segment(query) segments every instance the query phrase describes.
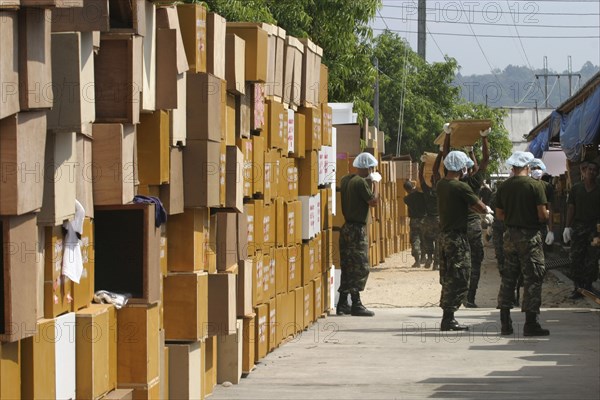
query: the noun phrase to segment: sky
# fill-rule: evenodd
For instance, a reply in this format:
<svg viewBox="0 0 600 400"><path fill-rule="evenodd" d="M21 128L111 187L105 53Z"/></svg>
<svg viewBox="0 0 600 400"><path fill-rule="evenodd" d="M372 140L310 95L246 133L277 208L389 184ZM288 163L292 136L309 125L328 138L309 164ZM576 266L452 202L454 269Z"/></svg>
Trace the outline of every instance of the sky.
<svg viewBox="0 0 600 400"><path fill-rule="evenodd" d="M579 71L584 63L588 61L600 66L600 0L545 0L529 1L525 0L473 1L427 0L427 35L426 58L428 62L443 61L443 54L453 57L459 62L461 75L490 74L492 69L502 70L509 65L525 66L535 69L544 69L544 57L547 56L547 69L561 73L568 70L570 55L572 72ZM417 0L383 0L383 6L372 24L375 36L387 28L407 39L413 50L417 52Z"/></svg>

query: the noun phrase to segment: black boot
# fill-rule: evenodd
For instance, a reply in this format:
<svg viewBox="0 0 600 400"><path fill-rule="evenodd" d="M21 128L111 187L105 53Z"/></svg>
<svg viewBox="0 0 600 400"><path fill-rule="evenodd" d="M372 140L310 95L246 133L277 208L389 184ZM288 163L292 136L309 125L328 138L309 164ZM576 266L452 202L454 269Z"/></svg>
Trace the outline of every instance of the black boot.
<svg viewBox="0 0 600 400"><path fill-rule="evenodd" d="M547 329L543 329L540 325L538 321L538 314L534 312L526 312L526 320L523 331L524 336L547 336L551 333Z"/></svg>
<svg viewBox="0 0 600 400"><path fill-rule="evenodd" d="M348 294L347 292L344 292L340 293L339 298L336 309L336 315L342 316L344 315L348 315L351 313L351 309L349 304L348 301Z"/></svg>
<svg viewBox="0 0 600 400"><path fill-rule="evenodd" d="M465 303L464 301L464 306L467 308L478 308L478 307L475 303L475 301L476 289L469 289Z"/></svg>
<svg viewBox="0 0 600 400"><path fill-rule="evenodd" d="M582 287L582 285L578 283L575 283L575 286L573 292L569 295L569 299L574 300L580 299L584 297L584 296L579 290L580 287Z"/></svg>
<svg viewBox="0 0 600 400"><path fill-rule="evenodd" d="M444 311L440 329L442 331L456 331L469 330L468 326L460 325L454 318L454 312L450 311Z"/></svg>
<svg viewBox="0 0 600 400"><path fill-rule="evenodd" d="M365 308L360 299L360 295L357 291L357 293L352 293L351 296L352 301L351 314L353 316L366 316L371 317L375 315L375 313Z"/></svg>
<svg viewBox="0 0 600 400"><path fill-rule="evenodd" d="M432 255L428 255L426 260L425 263L424 268L430 268L433 262L433 257Z"/></svg>
<svg viewBox="0 0 600 400"><path fill-rule="evenodd" d="M501 331L501 335L512 335L513 331L512 320L510 316L510 309L506 308L502 308L501 310L500 308Z"/></svg>

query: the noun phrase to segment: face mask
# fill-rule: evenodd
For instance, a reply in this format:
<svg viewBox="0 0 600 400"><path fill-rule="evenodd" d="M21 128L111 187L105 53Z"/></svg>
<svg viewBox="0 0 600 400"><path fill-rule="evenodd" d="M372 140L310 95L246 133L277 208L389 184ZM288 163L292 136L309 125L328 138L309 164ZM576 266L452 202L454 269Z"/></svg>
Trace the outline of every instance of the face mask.
<svg viewBox="0 0 600 400"><path fill-rule="evenodd" d="M543 171L538 169L531 171L531 177L537 180L540 180L543 175Z"/></svg>

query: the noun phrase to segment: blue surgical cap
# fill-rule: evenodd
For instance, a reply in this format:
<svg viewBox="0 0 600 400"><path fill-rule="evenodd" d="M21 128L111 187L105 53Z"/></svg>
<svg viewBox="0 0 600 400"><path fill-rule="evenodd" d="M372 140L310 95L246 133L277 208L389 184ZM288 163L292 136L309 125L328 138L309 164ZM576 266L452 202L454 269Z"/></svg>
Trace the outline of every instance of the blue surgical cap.
<svg viewBox="0 0 600 400"><path fill-rule="evenodd" d="M444 165L448 171L460 171L465 167L469 168L474 165L473 161L462 151L451 151L444 160Z"/></svg>
<svg viewBox="0 0 600 400"><path fill-rule="evenodd" d="M378 163L377 159L371 154L366 152L363 152L358 155L353 162L353 166L356 168L363 169L367 169L373 167L377 167Z"/></svg>
<svg viewBox="0 0 600 400"><path fill-rule="evenodd" d="M506 162L506 165L510 167L516 167L521 168L529 165L535 158L532 153L528 152L520 151L515 151L509 158Z"/></svg>
<svg viewBox="0 0 600 400"><path fill-rule="evenodd" d="M535 158L529 164L530 168L534 169L538 169L538 168L545 172L546 171L546 167L542 160Z"/></svg>

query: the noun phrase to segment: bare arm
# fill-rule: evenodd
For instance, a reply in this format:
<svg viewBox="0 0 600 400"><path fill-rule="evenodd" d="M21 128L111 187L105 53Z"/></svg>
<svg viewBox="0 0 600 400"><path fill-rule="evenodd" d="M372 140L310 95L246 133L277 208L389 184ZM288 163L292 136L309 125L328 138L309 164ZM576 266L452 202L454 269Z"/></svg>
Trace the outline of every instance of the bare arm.
<svg viewBox="0 0 600 400"><path fill-rule="evenodd" d="M448 155L450 147L450 138L451 134L445 134L445 136L443 146L443 156L444 158Z"/></svg>
<svg viewBox="0 0 600 400"><path fill-rule="evenodd" d="M433 170L432 172L433 176L434 174L435 180L439 180L441 178L439 172L441 162L442 158L443 152L439 151L437 156L434 162L432 169Z"/></svg>
<svg viewBox="0 0 600 400"><path fill-rule="evenodd" d="M371 182L371 186L374 196L371 200L367 201L370 207L375 207L378 205L379 199L379 182Z"/></svg>
<svg viewBox="0 0 600 400"><path fill-rule="evenodd" d="M474 174L479 171L479 166L473 148L471 147L469 154L470 159L473 161L473 170L472 174Z"/></svg>
<svg viewBox="0 0 600 400"><path fill-rule="evenodd" d="M418 174L419 181L423 192L424 191L429 188L424 178L424 171L425 163L421 163L420 166Z"/></svg>
<svg viewBox="0 0 600 400"><path fill-rule="evenodd" d="M487 209L485 204L480 200L478 200L478 202L470 206L470 209L475 212L479 214L485 214L487 213Z"/></svg>
<svg viewBox="0 0 600 400"><path fill-rule="evenodd" d="M497 220L502 221L504 221L505 217L504 209L496 208L495 212L495 216Z"/></svg>
<svg viewBox="0 0 600 400"><path fill-rule="evenodd" d="M480 164L479 165L479 170L483 172L485 172L489 163L490 155L488 137L483 135L482 140L482 159Z"/></svg>

